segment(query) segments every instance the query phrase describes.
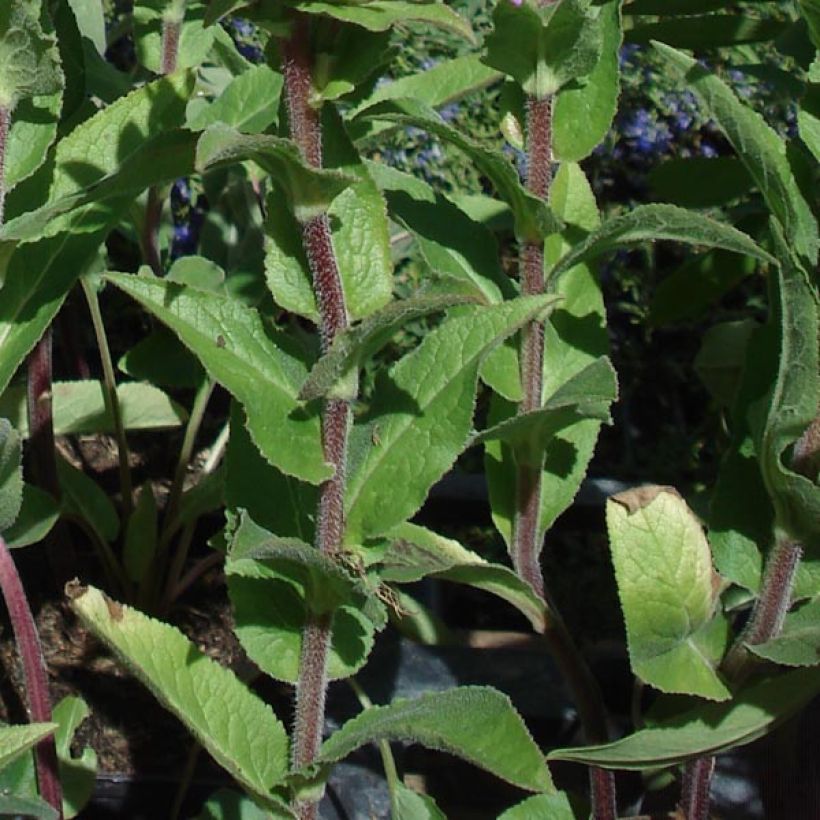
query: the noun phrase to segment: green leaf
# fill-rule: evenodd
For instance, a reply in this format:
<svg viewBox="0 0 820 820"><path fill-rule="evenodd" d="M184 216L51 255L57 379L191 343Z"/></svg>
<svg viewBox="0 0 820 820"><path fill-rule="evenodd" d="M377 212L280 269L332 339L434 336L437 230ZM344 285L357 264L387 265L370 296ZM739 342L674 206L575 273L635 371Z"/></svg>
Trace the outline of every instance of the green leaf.
<svg viewBox="0 0 820 820"><path fill-rule="evenodd" d="M196 820L269 820L271 814L257 805L248 797L230 789L221 789L207 800Z"/></svg>
<svg viewBox="0 0 820 820"><path fill-rule="evenodd" d="M135 507L127 523L123 548L123 563L129 578L137 584L141 584L147 579L156 555L158 515L156 502L150 482L146 482L141 489Z"/></svg>
<svg viewBox="0 0 820 820"><path fill-rule="evenodd" d="M484 65L477 55L468 55L448 60L444 60L422 73L406 75L387 83L381 84L348 115L351 120L361 112L379 102L391 99L412 98L433 108L444 106L469 94L485 88L501 78L502 74ZM355 141L368 139L392 127L387 122L356 120L349 124L349 133Z"/></svg>
<svg viewBox="0 0 820 820"><path fill-rule="evenodd" d="M560 90L554 102L553 115L553 154L557 160L577 162L589 155L607 134L615 115L620 89L618 55L622 39L620 0L609 0L600 7L600 25L602 32L602 45L600 57L580 88L570 84Z"/></svg>
<svg viewBox="0 0 820 820"><path fill-rule="evenodd" d="M57 728L57 723L31 723L23 725L8 725L0 726L0 769L4 768L15 759L33 747L41 740L54 733Z"/></svg>
<svg viewBox="0 0 820 820"><path fill-rule="evenodd" d="M346 723L322 745L317 761L321 765L339 761L364 744L382 741L403 740L453 754L487 770L506 781L527 790L553 792L554 786L542 754L532 739L523 721L512 705L508 697L492 689L480 687L460 687L446 692L427 694L415 699L398 699L388 706L372 706ZM475 730L476 720L481 720L481 732Z"/></svg>
<svg viewBox="0 0 820 820"><path fill-rule="evenodd" d="M263 132L270 126L278 122L278 109L283 82L282 75L275 72L266 65L257 65L236 77L227 85L222 93L211 103L196 109L196 113L189 117L187 125L193 130L203 130L216 123L222 123L246 134L257 134Z"/></svg>
<svg viewBox="0 0 820 820"><path fill-rule="evenodd" d="M308 607L314 614L319 615L331 612L340 606L350 602L356 581L340 564L313 546L297 539L281 537L273 534L256 524L245 511L241 511L239 524L230 541L229 556L226 573L240 575L244 574L239 563L245 561L256 561L286 577L295 579L305 591L305 599Z"/></svg>
<svg viewBox="0 0 820 820"><path fill-rule="evenodd" d="M446 820L446 816L441 812L432 797L414 791L399 781L391 785L391 807L393 820Z"/></svg>
<svg viewBox="0 0 820 820"><path fill-rule="evenodd" d="M279 471L263 458L247 431L245 415L237 401L231 403L230 426L230 435L225 457L226 471L225 495L227 508L234 512L244 508L260 526L283 537L293 537L307 543L313 543L314 535L313 517L317 506L317 492L315 486L297 480ZM278 499L276 504L270 504L271 497Z"/></svg>
<svg viewBox="0 0 820 820"><path fill-rule="evenodd" d="M799 189L789 165L784 141L766 124L763 117L742 103L725 83L684 54L660 43L655 42L654 46L665 60L681 74L687 85L724 132L748 170L799 256L803 257L811 267L816 260L818 249L818 227L810 208Z"/></svg>
<svg viewBox="0 0 820 820"><path fill-rule="evenodd" d="M599 358L607 354L609 348L603 300L597 275L588 265L580 265L558 280L556 291L564 300L550 317L545 329L544 395L549 396ZM579 489L595 447L600 427L600 420L588 419L573 425L557 435L543 465L539 540L556 519L572 502ZM595 197L580 167L573 163L563 163L552 185L551 200L556 213L570 225L563 236L550 237L545 245L545 256L548 263L565 253L577 236L579 229L587 232L595 229L599 223ZM485 446L485 464L493 521L506 542L510 543L515 504L516 469L511 449L505 443L487 442ZM494 397L491 403L488 424L499 423L514 414L515 407ZM517 353L510 348L508 366L512 375L519 372ZM520 384L515 384L520 397Z"/></svg>
<svg viewBox="0 0 820 820"><path fill-rule="evenodd" d="M773 221L772 229L777 255L781 263L771 281L771 307L770 326L776 335L776 373L769 394L750 409L750 423L756 442L761 472L775 509L776 524L811 549L820 547L817 523L820 519L820 487L816 482L816 474L802 475L796 465L784 466L788 450L815 422L820 404L820 357L818 353L818 314L820 299L813 275L802 264L779 227ZM817 452L816 435L808 446Z"/></svg>
<svg viewBox="0 0 820 820"><path fill-rule="evenodd" d="M163 326L158 326L123 355L117 363L118 369L137 381L147 381L166 388L197 388L205 378L205 373L195 356L179 342L176 336Z"/></svg>
<svg viewBox="0 0 820 820"><path fill-rule="evenodd" d="M4 5L0 12L0 107L12 110L20 99L40 95L57 94L63 85L59 56L54 39L45 34L37 18L40 5L11 2Z"/></svg>
<svg viewBox="0 0 820 820"><path fill-rule="evenodd" d="M700 50L773 40L785 31L791 23L772 19L759 19L737 14L709 14L634 26L626 32L626 40L633 43L648 44L654 40L679 48Z"/></svg>
<svg viewBox="0 0 820 820"><path fill-rule="evenodd" d="M49 149L57 136L57 129L62 101L61 92L49 95L29 97L19 102L15 108L7 140L6 155L5 180L7 191L11 191L17 184L29 177L46 161Z"/></svg>
<svg viewBox="0 0 820 820"><path fill-rule="evenodd" d="M813 668L793 671L757 682L738 693L733 699L720 703L701 704L651 728L641 730L620 740L603 745L554 750L547 755L549 760L567 760L610 769L635 770L674 765L704 755L714 755L749 743L766 734L809 702L820 689L820 670Z"/></svg>
<svg viewBox="0 0 820 820"><path fill-rule="evenodd" d="M75 517L87 523L99 536L104 542L113 543L118 536L120 527L119 517L115 508L107 493L91 478L86 473L70 464L62 458L57 458L57 469L61 492L61 509L64 514Z"/></svg>
<svg viewBox="0 0 820 820"><path fill-rule="evenodd" d="M97 770L97 753L89 746L84 746L80 755L76 757L72 755L71 747L77 730L90 713L88 706L80 697L66 696L55 706L53 716L59 727L55 733L55 739L59 761L60 780L63 790L63 813L66 820L77 816L89 801L94 790Z"/></svg>
<svg viewBox="0 0 820 820"><path fill-rule="evenodd" d="M54 430L57 435L112 433L116 430L110 413L106 407L103 384L97 381L88 380L73 382L54 382L52 386ZM117 392L124 428L135 430L170 429L179 426L188 418L184 408L174 402L163 392L149 384L131 382L118 385ZM12 418L23 436L28 438L28 424L26 410L25 385L7 389L0 398L0 413Z"/></svg>
<svg viewBox="0 0 820 820"><path fill-rule="evenodd" d="M429 334L418 348L399 361L390 371L377 394L366 423L355 428L351 440L351 462L346 493L347 532L346 543L357 544L365 537L379 535L412 515L422 504L430 487L452 464L464 445L471 426L478 370L481 360L491 349L532 319L549 311L557 299L552 296L518 299L495 306L462 308Z"/></svg>
<svg viewBox="0 0 820 820"><path fill-rule="evenodd" d="M162 73L162 55L163 23L164 19L174 20L173 3L158 4L154 2L142 2L136 1L133 8L134 32L137 58L144 67L155 73ZM176 58L176 69L185 69L198 67L206 58L214 42L214 31L204 24L205 11L204 4L197 2L189 2L182 5L184 18L179 20L181 25Z"/></svg>
<svg viewBox="0 0 820 820"><path fill-rule="evenodd" d="M817 80L808 85L806 93L801 101L797 116L799 133L802 140L812 153L816 161L820 161L820 60L815 60L814 67L814 73Z"/></svg>
<svg viewBox="0 0 820 820"><path fill-rule="evenodd" d="M38 797L20 797L13 795L0 794L0 815L14 817L21 816L38 820L57 820L58 815L55 809Z"/></svg>
<svg viewBox="0 0 820 820"><path fill-rule="evenodd" d="M724 406L732 407L739 388L750 338L758 323L748 317L742 320L720 323L710 328L704 333L700 348L693 363L694 370L712 395Z"/></svg>
<svg viewBox="0 0 820 820"><path fill-rule="evenodd" d="M95 588L76 585L69 590L72 608L84 625L116 654L161 703L179 718L214 759L246 789L265 804L274 802L269 790L284 778L288 768L288 739L284 727L269 707L254 694L231 672L203 654L176 628L152 619L131 608L112 601Z"/></svg>
<svg viewBox="0 0 820 820"><path fill-rule="evenodd" d="M393 55L390 49L391 34L387 32L371 32L354 25L345 25L335 29L331 43L320 42L314 59L313 80L318 98L325 101L335 100L354 91L358 85L383 67Z"/></svg>
<svg viewBox="0 0 820 820"><path fill-rule="evenodd" d="M613 496L607 503L607 524L619 594L626 624L627 639L632 669L641 679L664 692L694 694L714 700L731 698L730 692L719 678L712 662L706 657L700 642L702 633L712 621L717 601L718 582L712 566L710 549L700 525L681 497L672 488L649 485Z"/></svg>
<svg viewBox="0 0 820 820"><path fill-rule="evenodd" d="M284 472L316 484L332 475L331 467L325 463L321 447L318 414L298 404L297 394L308 373L302 362L285 351L267 329L259 314L234 300L150 278L119 274L108 274L106 278L141 303L174 331L188 348L196 354L212 378L219 382L244 405L248 418L248 429L265 458Z"/></svg>
<svg viewBox="0 0 820 820"><path fill-rule="evenodd" d="M545 602L533 592L532 587L521 579L510 569L501 565L488 563L477 554L465 548L457 542L414 524L405 523L388 532L385 537L390 544L380 562L380 576L385 582L411 583L428 576L463 584L491 593L515 606L530 622L536 631L544 632L547 614Z"/></svg>
<svg viewBox="0 0 820 820"><path fill-rule="evenodd" d="M564 0L564 2L541 7L525 3L519 5L503 2L496 5L493 15L494 29L486 39L485 63L511 76L530 95L542 99L552 96L568 83L585 79L599 61L602 47L602 31L599 22L599 9L582 0Z"/></svg>
<svg viewBox="0 0 820 820"><path fill-rule="evenodd" d="M0 418L0 533L4 533L12 526L20 511L23 499L23 482L21 462L22 456L22 445L20 435L6 418Z"/></svg>
<svg viewBox="0 0 820 820"><path fill-rule="evenodd" d="M79 30L83 37L90 41L99 55L104 55L107 48L106 37L105 17L102 3L97 0L68 0L74 14Z"/></svg>
<svg viewBox="0 0 820 820"><path fill-rule="evenodd" d="M579 820L586 816L574 810L564 792L559 792L555 794L541 794L530 797L499 815L498 820Z"/></svg>
<svg viewBox="0 0 820 820"><path fill-rule="evenodd" d="M724 156L711 159L703 157L675 158L667 160L653 168L649 175L649 185L658 198L687 208L705 208L724 205L749 193L753 186L753 181L741 160L735 157Z"/></svg>
<svg viewBox="0 0 820 820"><path fill-rule="evenodd" d="M284 193L290 208L301 223L327 211L334 199L354 181L349 176L332 170L318 170L307 165L301 157L296 146L289 140L264 134L246 135L220 122L209 127L199 139L196 155L196 167L200 174L212 169L248 160L252 160L273 176Z"/></svg>
<svg viewBox="0 0 820 820"><path fill-rule="evenodd" d="M786 616L782 630L778 636L762 644L746 644L747 648L756 655L778 664L789 666L815 666L820 664L820 600L813 600Z"/></svg>
<svg viewBox="0 0 820 820"><path fill-rule="evenodd" d="M618 397L617 379L614 369L607 358L601 357L573 376L547 399L539 410L514 416L481 432L474 438L475 443L491 440L503 440L512 446L517 464L526 463L536 467L541 465L544 453L558 432L588 418L610 422L609 407Z"/></svg>
<svg viewBox="0 0 820 820"><path fill-rule="evenodd" d="M470 217L447 197L438 193L424 181L380 163L370 162L367 168L385 196L390 217L411 232L422 256L435 275L457 282L480 300L490 304L502 301L502 295L515 296L515 290L508 277L500 268L497 242L491 231Z"/></svg>
<svg viewBox="0 0 820 820"><path fill-rule="evenodd" d="M53 497L46 492L30 484L23 484L22 504L18 515L13 525L5 531L4 538L9 548L19 548L40 542L47 536L59 517L59 508Z"/></svg>
<svg viewBox="0 0 820 820"><path fill-rule="evenodd" d="M354 183L333 201L328 211L332 232L332 242L344 290L347 313L351 319L363 318L388 303L391 297L393 284L393 270L386 208L378 189L345 132L342 122L331 106L326 106L323 122L324 166L343 174ZM318 314L309 266L303 249L299 231L294 221L271 196L268 201L266 272L267 281L275 300L287 309L318 321Z"/></svg>
<svg viewBox="0 0 820 820"><path fill-rule="evenodd" d="M456 305L474 301L468 298L449 295L435 295L427 296L422 294L392 303L351 328L336 336L329 351L318 360L300 391L299 396L300 400L310 400L329 395L337 395L339 383L344 381L345 377L364 366L368 359L385 346L405 324L434 313L444 311ZM355 396L344 396L351 399Z"/></svg>
<svg viewBox="0 0 820 820"><path fill-rule="evenodd" d="M188 286L202 290L220 292L225 280L225 272L218 264L201 256L194 255L180 257L174 261L164 278L166 281Z"/></svg>
<svg viewBox="0 0 820 820"><path fill-rule="evenodd" d="M290 683L298 681L303 632L309 616L305 590L298 578L304 578L304 571L285 572L254 560L230 561L226 567L229 597L233 605L237 636L248 655L261 670L275 679ZM373 647L375 629L384 623L376 624L363 612L366 603L361 597L352 604L339 607L332 616L331 635L327 674L329 680L344 679L356 673L365 663Z"/></svg>
<svg viewBox="0 0 820 820"><path fill-rule="evenodd" d="M29 245L14 254L7 269L0 304L0 391L4 391L19 366L53 320L70 288L94 258L103 235L97 233L77 235L66 234Z"/></svg>
<svg viewBox="0 0 820 820"><path fill-rule="evenodd" d="M462 37L470 42L474 42L474 35L469 22L443 3L436 0L370 0L366 3L335 3L331 1L303 0L297 4L300 12L324 15L374 31L385 31L398 24L421 24L435 27Z"/></svg>
<svg viewBox="0 0 820 820"><path fill-rule="evenodd" d="M671 205L651 204L636 207L627 213L607 220L596 230L576 245L556 263L548 273L548 278L552 280L579 263L596 258L613 249L646 241L665 240L677 241L689 244L721 248L753 257L761 261L772 263L775 259L760 247L747 235L730 226L694 212Z"/></svg>
<svg viewBox="0 0 820 820"><path fill-rule="evenodd" d="M514 167L501 152L482 147L454 128L444 123L435 111L424 104L412 99L382 101L357 115L362 118L387 121L423 129L452 144L464 152L482 174L488 177L501 197L509 204L515 219L517 236L522 240L537 242L559 229L559 224L545 203L524 188Z"/></svg>

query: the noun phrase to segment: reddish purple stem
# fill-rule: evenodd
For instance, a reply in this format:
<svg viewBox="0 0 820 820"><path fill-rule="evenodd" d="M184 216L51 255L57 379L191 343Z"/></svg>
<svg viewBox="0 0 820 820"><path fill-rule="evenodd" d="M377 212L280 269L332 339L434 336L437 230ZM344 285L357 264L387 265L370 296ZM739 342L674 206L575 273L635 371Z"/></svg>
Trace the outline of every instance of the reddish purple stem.
<svg viewBox="0 0 820 820"><path fill-rule="evenodd" d="M52 715L45 662L35 624L15 563L4 540L0 536L0 586L9 614L18 650L22 660L28 709L31 721L37 723L48 723L52 721ZM58 762L54 737L50 736L39 742L35 748L35 761L39 790L43 799L58 812L58 816L62 818L62 792L59 779Z"/></svg>

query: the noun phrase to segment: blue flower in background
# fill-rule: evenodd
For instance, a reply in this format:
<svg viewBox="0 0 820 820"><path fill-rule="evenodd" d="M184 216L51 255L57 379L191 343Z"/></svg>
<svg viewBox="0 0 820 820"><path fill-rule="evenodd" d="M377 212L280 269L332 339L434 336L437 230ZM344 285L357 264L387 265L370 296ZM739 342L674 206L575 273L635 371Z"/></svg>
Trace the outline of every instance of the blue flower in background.
<svg viewBox="0 0 820 820"><path fill-rule="evenodd" d="M199 238L207 207L207 199L202 195L195 196L188 178L180 178L172 185L170 197L171 211L174 227L169 252L170 259L174 260L180 257L194 254L198 251Z"/></svg>

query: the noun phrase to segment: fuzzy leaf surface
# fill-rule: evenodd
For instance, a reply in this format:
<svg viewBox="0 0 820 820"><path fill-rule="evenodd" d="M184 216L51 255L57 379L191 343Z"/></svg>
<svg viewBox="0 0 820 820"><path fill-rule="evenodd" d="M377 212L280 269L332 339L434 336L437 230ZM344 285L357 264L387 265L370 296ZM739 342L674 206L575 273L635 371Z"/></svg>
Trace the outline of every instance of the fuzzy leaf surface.
<svg viewBox="0 0 820 820"><path fill-rule="evenodd" d="M641 730L620 740L603 745L553 750L546 756L550 760L565 760L617 770L640 770L655 767L671 766L699 756L716 754L745 745L763 736L810 701L820 689L820 669L813 668L796 670L757 682L739 692L733 699L718 703L701 704L655 727Z"/></svg>
<svg viewBox="0 0 820 820"><path fill-rule="evenodd" d="M411 523L404 523L387 533L386 538L390 544L381 561L380 577L385 581L399 583L411 583L425 577L432 577L466 585L485 591L507 601L524 615L538 632L544 632L547 614L545 602L509 568L502 565L488 562L456 541Z"/></svg>
<svg viewBox="0 0 820 820"><path fill-rule="evenodd" d="M610 127L616 111L620 90L618 54L622 40L620 0L610 0L601 5L599 18L602 36L600 57L579 88L571 83L560 90L554 102L553 119L553 152L556 160L577 162L585 158L604 138Z"/></svg>
<svg viewBox="0 0 820 820"><path fill-rule="evenodd" d="M430 487L451 465L465 444L471 425L479 364L491 349L534 317L548 313L556 301L555 296L523 298L498 305L483 307L465 306L426 336L420 346L402 359L390 370L369 414L367 423L354 428L351 444L351 462L346 493L347 528L346 543L357 544L365 537L379 535L412 515L422 504Z"/></svg>
<svg viewBox="0 0 820 820"><path fill-rule="evenodd" d="M435 111L424 104L412 99L386 101L375 105L360 113L359 117L393 122L426 130L463 151L483 174L489 178L499 194L509 205L513 213L519 238L529 241L541 241L545 236L558 230L559 224L545 203L526 190L511 163L499 152L482 147L442 120Z"/></svg>
<svg viewBox="0 0 820 820"><path fill-rule="evenodd" d="M447 295L421 295L394 302L368 317L360 323L336 336L330 349L313 367L299 394L301 400L311 400L330 394L333 389L348 373L363 366L367 360L385 346L405 324L433 313L444 311L453 306L473 301L467 298Z"/></svg>
<svg viewBox="0 0 820 820"><path fill-rule="evenodd" d="M204 655L177 629L148 617L138 611L110 600L94 587L76 587L70 590L71 606L84 625L111 649L160 702L180 719L215 760L252 794L266 802L273 802L269 790L284 778L288 768L288 739L284 727L267 705L254 694L230 671Z"/></svg>
<svg viewBox="0 0 820 820"><path fill-rule="evenodd" d="M22 445L20 436L7 418L0 418L0 533L4 533L14 522L17 517L21 507L23 498L23 482L21 462L22 456Z"/></svg>
<svg viewBox="0 0 820 820"><path fill-rule="evenodd" d="M299 404L296 394L307 375L306 367L295 357L286 352L269 333L257 312L232 299L167 283L153 278L109 273L106 278L141 303L176 333L184 344L196 354L212 378L219 382L243 404L248 418L248 428L256 444L267 459L284 472L315 484L331 476L332 470L324 461L320 439L318 414Z"/></svg>
<svg viewBox="0 0 820 820"><path fill-rule="evenodd" d="M633 670L641 679L662 691L697 695L714 700L726 700L730 695L700 643L701 634L712 621L716 604L715 578L709 546L699 523L680 496L670 488L649 485L614 496L607 502L606 515L613 561L621 604L626 624L628 646Z"/></svg>
<svg viewBox="0 0 820 820"><path fill-rule="evenodd" d="M758 656L779 664L789 666L815 666L820 664L820 600L813 600L791 613L787 614L781 633L775 638L764 643L755 645L747 644L747 648Z"/></svg>
<svg viewBox="0 0 820 820"><path fill-rule="evenodd" d="M773 257L761 248L747 235L730 226L696 213L671 205L651 204L637 207L625 214L608 220L559 260L547 274L550 279L556 278L577 264L594 259L609 251L642 242L663 239L704 246L716 247L751 256L765 262L774 262Z"/></svg>
<svg viewBox="0 0 820 820"><path fill-rule="evenodd" d="M388 706L372 706L346 723L323 744L317 760L321 764L337 762L365 744L381 740L413 742L458 756L521 788L538 792L552 792L554 787L543 756L508 697L493 689L482 687L459 687L450 691L423 695L414 699L398 699ZM480 714L482 722L482 732L474 731L474 720Z"/></svg>
<svg viewBox="0 0 820 820"><path fill-rule="evenodd" d="M782 226L783 232L798 254L812 266L816 260L818 249L818 226L810 208L799 189L787 157L785 143L765 121L762 116L741 102L724 82L696 63L692 58L664 44L654 42L655 47L668 63L676 69L723 131L752 176L770 208Z"/></svg>

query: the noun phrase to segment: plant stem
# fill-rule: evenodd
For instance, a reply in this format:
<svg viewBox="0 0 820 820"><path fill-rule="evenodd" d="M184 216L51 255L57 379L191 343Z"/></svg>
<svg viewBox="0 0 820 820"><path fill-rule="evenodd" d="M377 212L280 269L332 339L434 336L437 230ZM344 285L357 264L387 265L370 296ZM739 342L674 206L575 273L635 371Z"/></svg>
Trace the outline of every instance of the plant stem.
<svg viewBox="0 0 820 820"><path fill-rule="evenodd" d="M30 721L38 723L51 723L52 715L45 662L33 617L16 566L4 540L0 536L0 586L9 614L18 650L22 660ZM39 742L35 748L35 763L40 796L62 816L62 793L58 771L58 764L55 741L53 735Z"/></svg>
<svg viewBox="0 0 820 820"><path fill-rule="evenodd" d="M3 224L6 193L6 180L5 169L8 137L10 129L12 112L10 107L0 105L0 227Z"/></svg>
<svg viewBox="0 0 820 820"><path fill-rule="evenodd" d="M710 809L710 788L715 766L715 758L711 756L704 756L688 762L685 766L682 792L681 809L686 820L708 820Z"/></svg>
<svg viewBox="0 0 820 820"><path fill-rule="evenodd" d="M118 464L124 516L126 520L130 517L133 507L133 488L130 469L130 453L124 426L121 409L116 389L116 380L113 365L97 294L95 289L87 277L81 277L80 283L88 305L97 342L103 373L103 382L106 407L112 418L118 449Z"/></svg>
<svg viewBox="0 0 820 820"><path fill-rule="evenodd" d="M574 697L587 742L602 743L608 740L606 717L600 690L589 668L571 637L545 586L540 564L540 517L543 457L539 464L518 464L516 480L516 508L513 525L512 556L516 572L546 601L549 610L544 639ZM531 95L527 101L527 171L525 183L528 190L543 200L548 200L552 175L552 97L540 98ZM518 410L520 414L536 411L542 407L545 322L533 321L523 328L520 351L520 368L523 397ZM543 242L527 242L521 248L520 274L522 295L537 295L545 292ZM614 775L606 769L590 768L591 801L595 820L613 820L617 815Z"/></svg>
<svg viewBox="0 0 820 820"><path fill-rule="evenodd" d="M299 678L296 690L296 713L291 767L298 769L311 764L317 755L322 735L327 678L326 669L331 637L332 615L308 618L303 635ZM290 133L307 163L318 168L322 166L322 140L320 112L310 105L312 83L308 20L298 13L293 16L293 33L282 45L282 61ZM317 516L316 546L323 553L333 557L340 549L344 528L344 493L348 435L351 422L350 401L329 398L324 405L322 415L322 441L325 460L335 468L334 475L320 486ZM328 350L335 336L349 325L341 279L332 244L329 220L325 214L309 220L302 225L304 247L309 263L321 319L320 333L323 352ZM301 820L313 820L318 815L318 802L305 802L294 806Z"/></svg>
<svg viewBox="0 0 820 820"><path fill-rule="evenodd" d="M162 28L161 55L161 61L160 70L163 75L170 74L176 70L182 26L183 20L175 17L164 18Z"/></svg>

